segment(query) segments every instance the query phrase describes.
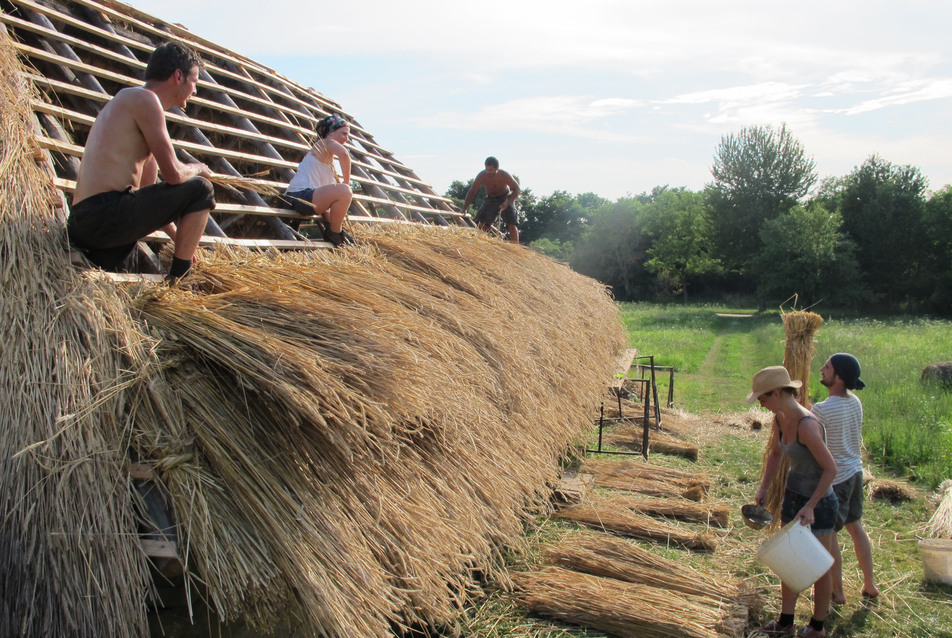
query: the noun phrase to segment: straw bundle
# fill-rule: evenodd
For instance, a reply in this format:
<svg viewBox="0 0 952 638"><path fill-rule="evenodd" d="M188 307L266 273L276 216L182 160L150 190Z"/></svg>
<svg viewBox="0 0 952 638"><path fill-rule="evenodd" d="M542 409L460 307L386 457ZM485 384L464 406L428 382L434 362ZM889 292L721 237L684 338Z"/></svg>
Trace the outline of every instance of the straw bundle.
<svg viewBox="0 0 952 638"><path fill-rule="evenodd" d="M0 636L139 636L148 634L145 600L152 584L133 532L136 528L128 481L122 470L130 434L124 414L125 390L137 381L145 351L120 300L71 269L62 223L54 213L52 183L32 157L31 86L24 83L8 35L0 33L0 268L0 315L3 319L0 354L0 521Z"/></svg>
<svg viewBox="0 0 952 638"><path fill-rule="evenodd" d="M611 532L628 537L659 542L697 550L712 551L716 548L716 539L711 536L682 529L635 512L631 508L627 507L622 499L613 499L602 497L592 497L585 502L560 509L556 515L560 518L582 524L593 529Z"/></svg>
<svg viewBox="0 0 952 638"><path fill-rule="evenodd" d="M761 596L742 581L720 575L709 574L678 561L666 559L623 539L585 535L568 539L544 550L543 555L547 562L559 567L597 576L650 586L666 591L689 595L708 607L720 608L723 603L727 608L720 622L721 627L737 635L742 635L749 616L760 611L762 604Z"/></svg>
<svg viewBox="0 0 952 638"><path fill-rule="evenodd" d="M888 500L892 502L909 501L914 500L915 494L909 487L898 481L886 479L874 479L868 486L870 500Z"/></svg>
<svg viewBox="0 0 952 638"><path fill-rule="evenodd" d="M694 445L663 432L655 431L650 434L649 447L651 452L680 456L692 460L697 460L699 453L699 448ZM625 428L618 431L606 433L602 440L608 445L622 447L634 451L642 451L643 432L642 428Z"/></svg>
<svg viewBox="0 0 952 638"><path fill-rule="evenodd" d="M798 396L799 402L809 410L809 380L812 361L815 351L814 336L823 322L823 318L815 313L803 311L790 311L782 314L785 337L785 346L783 364L793 381L799 379L802 383ZM782 457L777 473L769 489L766 501L764 505L774 517L770 529L777 529L780 525L780 513L789 465L786 457ZM763 453L762 466L765 465L766 458L779 432L777 428L771 428L771 435Z"/></svg>
<svg viewBox="0 0 952 638"><path fill-rule="evenodd" d="M656 517L674 519L724 527L728 526L730 517L729 510L722 506L707 506L682 498L645 498L620 495L613 498L617 503L632 510Z"/></svg>
<svg viewBox="0 0 952 638"><path fill-rule="evenodd" d="M690 596L648 586L585 574L555 567L547 567L537 572L526 572L513 575L518 588L517 597L530 611L566 622L581 625L624 638L669 638L673 637L712 638L734 634L720 625L724 613L721 606L712 607Z"/></svg>
<svg viewBox="0 0 952 638"><path fill-rule="evenodd" d="M596 484L607 488L631 491L658 497L680 497L695 501L701 501L710 485L709 478L701 474L693 474L674 469L651 464L612 460L606 461L588 459L583 464L582 471L594 475Z"/></svg>
<svg viewBox="0 0 952 638"><path fill-rule="evenodd" d="M952 480L946 480L941 485L939 490L940 498L936 510L931 517L926 527L925 532L929 537L943 539L952 539Z"/></svg>
<svg viewBox="0 0 952 638"><path fill-rule="evenodd" d="M272 183L252 177L225 175L226 174L215 173L208 178L212 183L223 187L229 190L237 192L241 189L249 190L267 196L275 196L282 193L274 187ZM260 174L267 174L267 170L266 172Z"/></svg>

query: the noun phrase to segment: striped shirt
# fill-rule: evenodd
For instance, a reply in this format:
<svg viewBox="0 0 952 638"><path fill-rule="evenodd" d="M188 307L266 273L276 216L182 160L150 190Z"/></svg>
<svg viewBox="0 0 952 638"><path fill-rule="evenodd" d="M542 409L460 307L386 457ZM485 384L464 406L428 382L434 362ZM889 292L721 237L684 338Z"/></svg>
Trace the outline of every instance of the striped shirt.
<svg viewBox="0 0 952 638"><path fill-rule="evenodd" d="M854 393L849 392L847 397L831 396L812 407L812 411L826 430L827 445L837 466L837 474L833 482L834 486L850 478L855 474L862 471L862 432L863 412L861 402Z"/></svg>

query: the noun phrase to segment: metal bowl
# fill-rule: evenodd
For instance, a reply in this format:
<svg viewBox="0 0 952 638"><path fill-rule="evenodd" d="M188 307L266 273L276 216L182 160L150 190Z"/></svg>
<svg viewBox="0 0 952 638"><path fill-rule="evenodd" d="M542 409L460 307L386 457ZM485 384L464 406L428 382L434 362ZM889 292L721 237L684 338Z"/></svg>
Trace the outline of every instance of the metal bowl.
<svg viewBox="0 0 952 638"><path fill-rule="evenodd" d="M771 524L773 520L773 516L768 510L761 506L754 504L742 505L741 512L745 524L750 528L758 530L763 528Z"/></svg>

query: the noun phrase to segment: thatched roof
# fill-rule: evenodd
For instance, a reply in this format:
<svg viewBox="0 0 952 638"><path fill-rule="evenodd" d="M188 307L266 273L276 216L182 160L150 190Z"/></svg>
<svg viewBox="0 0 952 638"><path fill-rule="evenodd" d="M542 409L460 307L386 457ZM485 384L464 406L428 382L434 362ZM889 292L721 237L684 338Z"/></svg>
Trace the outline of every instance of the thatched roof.
<svg viewBox="0 0 952 638"><path fill-rule="evenodd" d="M69 264L58 196L34 143L49 144L46 133L33 128L43 77L21 73L14 51L24 47L0 34L0 256L2 339L0 376L0 635L145 636L155 591L140 531L145 517L132 495L139 475L165 495L176 524L166 533L185 569L185 582L225 622L240 620L270 631L282 620L298 636L386 636L408 624L446 624L482 581L503 579L501 555L518 547L526 515L543 506L562 459L591 428L592 411L625 338L615 307L601 286L527 250L464 228L378 224L362 232L357 249L266 255L239 249L203 253L192 277L198 290L120 284ZM3 4L5 24L26 7L40 15L69 10L117 31L122 20L89 1L41 5L23 1ZM80 26L59 14L53 22L79 40ZM112 38L97 34L97 46L113 47ZM236 57L245 70L258 67Z"/></svg>

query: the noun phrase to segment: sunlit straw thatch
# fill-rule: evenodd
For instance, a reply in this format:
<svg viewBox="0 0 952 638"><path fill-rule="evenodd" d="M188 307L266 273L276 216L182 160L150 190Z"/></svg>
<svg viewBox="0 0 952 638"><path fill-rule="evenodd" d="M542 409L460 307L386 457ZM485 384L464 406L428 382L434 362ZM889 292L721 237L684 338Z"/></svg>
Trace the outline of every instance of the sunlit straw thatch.
<svg viewBox="0 0 952 638"><path fill-rule="evenodd" d="M938 504L926 527L925 532L929 537L943 539L952 539L952 480L946 480L941 484L938 492L940 496Z"/></svg>
<svg viewBox="0 0 952 638"><path fill-rule="evenodd" d="M177 518L178 549L189 577L222 620L243 619L266 630L286 621L301 636L387 636L399 625L448 623L476 586L472 574L502 578L500 554L519 547L525 512L544 503L563 454L591 427L591 412L627 336L603 287L531 252L464 229L420 229L358 232L362 247L340 252L263 256L244 251L203 254L190 281L200 289L127 288L75 271L68 260L61 222L50 210L48 180L22 150L30 147L24 96L5 99L3 154L3 367L2 511L3 601L0 635L145 636L151 587L147 560L138 547L126 465L130 454L152 469ZM12 70L4 73L5 91L24 92Z"/></svg>

